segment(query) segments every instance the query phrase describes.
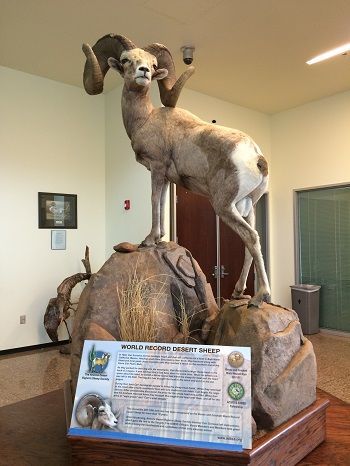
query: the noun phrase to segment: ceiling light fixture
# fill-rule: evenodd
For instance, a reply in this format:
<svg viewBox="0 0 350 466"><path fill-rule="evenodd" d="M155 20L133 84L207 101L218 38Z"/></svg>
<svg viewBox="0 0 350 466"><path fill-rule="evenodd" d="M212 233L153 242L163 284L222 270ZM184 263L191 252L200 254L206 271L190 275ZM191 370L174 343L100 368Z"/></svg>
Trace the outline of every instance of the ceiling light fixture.
<svg viewBox="0 0 350 466"><path fill-rule="evenodd" d="M309 65L311 65L322 61L333 57L341 54L345 54L350 51L350 42L339 47L333 49L329 51L323 53L313 58L306 62Z"/></svg>

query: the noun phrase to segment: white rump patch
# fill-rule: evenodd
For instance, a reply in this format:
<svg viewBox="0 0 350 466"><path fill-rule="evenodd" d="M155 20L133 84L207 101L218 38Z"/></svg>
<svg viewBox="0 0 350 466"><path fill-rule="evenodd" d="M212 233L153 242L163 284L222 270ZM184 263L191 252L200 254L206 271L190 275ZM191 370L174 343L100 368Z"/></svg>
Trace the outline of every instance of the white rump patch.
<svg viewBox="0 0 350 466"><path fill-rule="evenodd" d="M238 193L236 197L235 202L242 200L255 190L262 183L264 178L257 165L260 154L256 153L255 147L259 147L249 139L239 142L236 148L231 154L231 158L237 170L239 187Z"/></svg>

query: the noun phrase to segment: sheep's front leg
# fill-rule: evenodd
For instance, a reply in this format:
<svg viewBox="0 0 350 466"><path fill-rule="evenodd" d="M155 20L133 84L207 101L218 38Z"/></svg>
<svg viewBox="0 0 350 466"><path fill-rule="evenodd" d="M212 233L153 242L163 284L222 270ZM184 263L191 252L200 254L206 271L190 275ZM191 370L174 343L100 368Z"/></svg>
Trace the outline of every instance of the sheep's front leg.
<svg viewBox="0 0 350 466"><path fill-rule="evenodd" d="M169 181L165 180L162 190L161 194L160 205L160 238L162 238L165 234L165 227L164 223L165 215L165 207L166 197L169 185Z"/></svg>
<svg viewBox="0 0 350 466"><path fill-rule="evenodd" d="M140 247L150 246L154 245L160 241L161 235L161 204L162 194L166 180L165 179L165 173L157 167L151 167L152 193L151 199L152 205L152 228L150 233L144 240L141 244Z"/></svg>

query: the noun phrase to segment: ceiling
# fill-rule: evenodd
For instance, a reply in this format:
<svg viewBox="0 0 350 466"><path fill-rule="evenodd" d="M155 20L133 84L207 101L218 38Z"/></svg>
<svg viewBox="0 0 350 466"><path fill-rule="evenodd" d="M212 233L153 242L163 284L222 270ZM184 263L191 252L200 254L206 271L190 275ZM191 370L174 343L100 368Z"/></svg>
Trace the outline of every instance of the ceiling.
<svg viewBox="0 0 350 466"><path fill-rule="evenodd" d="M311 66L305 64L306 60L329 49L350 41L350 0L126 0L0 0L0 65L81 87L82 71L85 59L81 51L81 42L87 42L93 45L97 39L106 34L112 32L124 35L141 47L155 41L165 44L173 53L178 75L185 69L182 59L181 46L188 44L196 46L194 58L196 73L187 83L186 87L230 102L271 114L350 89L350 56L342 56ZM121 83L121 79L111 72L106 81L106 91Z"/></svg>

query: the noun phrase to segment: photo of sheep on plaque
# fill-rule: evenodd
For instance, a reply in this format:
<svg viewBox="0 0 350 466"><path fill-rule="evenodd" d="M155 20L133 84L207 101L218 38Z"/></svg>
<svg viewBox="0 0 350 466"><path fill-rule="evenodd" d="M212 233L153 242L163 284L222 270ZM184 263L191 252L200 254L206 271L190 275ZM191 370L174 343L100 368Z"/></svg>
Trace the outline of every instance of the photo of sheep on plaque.
<svg viewBox="0 0 350 466"><path fill-rule="evenodd" d="M100 430L105 429L116 429L118 426L118 420L120 413L116 408L112 409L112 404L110 400L104 399L101 395L94 393L90 393L83 396L78 402L75 411L75 417L78 424L82 427Z"/></svg>

